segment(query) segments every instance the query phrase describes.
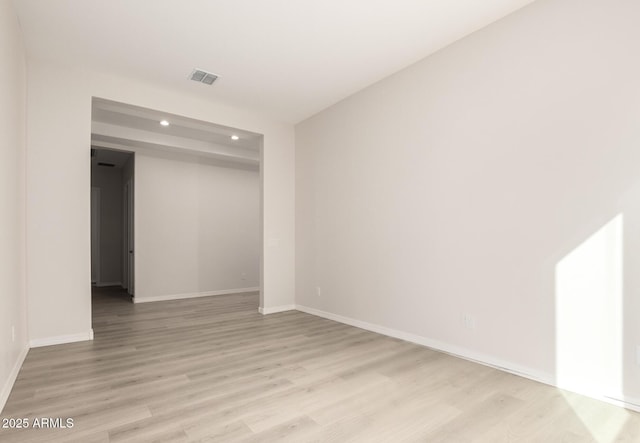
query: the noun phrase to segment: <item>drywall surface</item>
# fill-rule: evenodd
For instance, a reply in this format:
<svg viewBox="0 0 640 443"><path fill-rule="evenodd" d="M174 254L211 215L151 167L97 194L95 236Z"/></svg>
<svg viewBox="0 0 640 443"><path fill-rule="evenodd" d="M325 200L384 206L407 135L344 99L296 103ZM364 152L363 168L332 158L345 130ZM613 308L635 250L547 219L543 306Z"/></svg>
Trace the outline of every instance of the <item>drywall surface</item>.
<svg viewBox="0 0 640 443"><path fill-rule="evenodd" d="M0 413L4 406L26 352L28 339L27 334L25 286L25 108L26 98L26 77L25 56L19 24L11 0L0 0L0 88L0 299Z"/></svg>
<svg viewBox="0 0 640 443"><path fill-rule="evenodd" d="M541 0L356 94L296 126L296 304L419 337L493 361L501 361L553 382L559 372L561 331L572 331L571 320L581 327L601 327L585 316L597 313L598 299L586 302L593 310L588 314L580 300L587 279L562 285L576 292L569 319L562 319L556 311L564 276L586 276L595 267L608 266L607 257L618 257L622 251L601 255L583 269L562 265L571 254L614 220L614 233L600 236L602 245L616 245L618 232L622 229L623 270L601 275L624 279L600 295L613 303L616 288L623 287L623 317L609 326L621 331L622 341L616 343L620 369L618 398L640 398L640 368L635 364L636 345L640 343L640 324L636 318L640 308L640 83L640 61L635 55L640 49L640 3L631 1L573 0Z"/></svg>
<svg viewBox="0 0 640 443"><path fill-rule="evenodd" d="M260 184L258 171L220 167L189 157L154 155L136 153L135 164L136 186L135 190L136 254L136 303L148 297L160 297L205 294L213 292L259 287L260 230Z"/></svg>
<svg viewBox="0 0 640 443"><path fill-rule="evenodd" d="M90 186L100 188L100 221L99 225L100 235L100 280L97 285L113 284L122 285L123 233L123 187L122 180L123 170L119 168L111 168L99 166L93 166Z"/></svg>
<svg viewBox="0 0 640 443"><path fill-rule="evenodd" d="M52 62L30 59L28 65L29 90L27 108L28 141L27 164L28 209L27 232L29 327L32 339L86 336L91 327L90 282L90 167L91 99L96 97L127 103L264 134L262 166L263 218L261 237L263 252L262 305L279 306L293 303L294 278L292 270L294 266L294 137L292 126L202 97L200 88L192 95L174 92L158 86L85 70L81 67L61 66ZM136 236L146 227L136 225ZM136 292L143 289L136 285Z"/></svg>

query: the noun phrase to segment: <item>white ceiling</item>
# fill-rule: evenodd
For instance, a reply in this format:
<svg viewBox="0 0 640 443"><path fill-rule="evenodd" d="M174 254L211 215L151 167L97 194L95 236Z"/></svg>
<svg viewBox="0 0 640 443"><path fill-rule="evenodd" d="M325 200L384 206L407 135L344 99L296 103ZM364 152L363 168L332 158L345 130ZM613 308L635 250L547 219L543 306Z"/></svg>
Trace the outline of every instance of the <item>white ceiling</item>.
<svg viewBox="0 0 640 443"><path fill-rule="evenodd" d="M173 153L200 159L208 159L210 163L225 166L257 170L260 163L260 151L263 136L259 134L158 111L98 98L92 100L92 121L91 142L92 148L102 148L150 153ZM169 122L168 126L160 125L161 120ZM236 141L230 136L237 136Z"/></svg>
<svg viewBox="0 0 640 443"><path fill-rule="evenodd" d="M128 0L14 0L23 29L28 56L43 59L51 59L145 80L268 114L277 119L294 123L304 119L369 85L417 61L460 38L528 4L534 0ZM195 67L218 73L221 77L212 87L186 80Z"/></svg>
<svg viewBox="0 0 640 443"><path fill-rule="evenodd" d="M100 148L95 148L92 154L91 161L92 167L99 167L98 163L102 163L113 164L114 169L121 169L133 154L129 152L119 151Z"/></svg>

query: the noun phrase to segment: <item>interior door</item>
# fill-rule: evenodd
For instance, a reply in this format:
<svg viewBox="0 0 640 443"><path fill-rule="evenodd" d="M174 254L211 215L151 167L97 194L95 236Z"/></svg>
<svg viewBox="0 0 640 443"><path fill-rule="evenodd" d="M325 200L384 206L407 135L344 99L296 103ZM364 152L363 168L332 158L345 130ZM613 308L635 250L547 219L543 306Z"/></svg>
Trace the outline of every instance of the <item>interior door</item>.
<svg viewBox="0 0 640 443"><path fill-rule="evenodd" d="M134 297L134 219L134 197L132 180L128 180L125 186L126 205L127 205L126 211L127 221L126 219L127 229L126 237L127 249L127 290L130 295Z"/></svg>
<svg viewBox="0 0 640 443"><path fill-rule="evenodd" d="M91 187L91 283L96 284L100 283L100 188L95 187Z"/></svg>

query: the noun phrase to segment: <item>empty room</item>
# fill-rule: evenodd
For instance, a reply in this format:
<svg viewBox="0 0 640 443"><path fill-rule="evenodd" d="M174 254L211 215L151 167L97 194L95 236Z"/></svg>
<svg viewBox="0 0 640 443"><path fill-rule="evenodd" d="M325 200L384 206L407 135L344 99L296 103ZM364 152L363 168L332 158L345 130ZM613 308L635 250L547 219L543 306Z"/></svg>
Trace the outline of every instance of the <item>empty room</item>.
<svg viewBox="0 0 640 443"><path fill-rule="evenodd" d="M0 442L410 442L640 442L640 60L640 3L634 0L383 0L379 1L135 0L0 0Z"/></svg>

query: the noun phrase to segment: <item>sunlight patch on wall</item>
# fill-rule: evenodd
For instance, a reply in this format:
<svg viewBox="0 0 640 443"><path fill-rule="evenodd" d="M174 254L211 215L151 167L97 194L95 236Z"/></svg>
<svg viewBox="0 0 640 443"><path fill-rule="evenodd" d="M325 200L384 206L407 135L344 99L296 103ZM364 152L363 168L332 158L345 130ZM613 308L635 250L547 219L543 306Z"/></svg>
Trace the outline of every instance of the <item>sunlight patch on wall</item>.
<svg viewBox="0 0 640 443"><path fill-rule="evenodd" d="M623 376L623 215L619 214L572 251L556 265L556 370L557 384L562 388L597 397L622 398ZM588 417L584 405L574 404L574 411L600 442L613 441L624 424L624 419L619 425L611 423L605 428L593 429L593 417ZM575 396L566 396L569 403L581 401Z"/></svg>

